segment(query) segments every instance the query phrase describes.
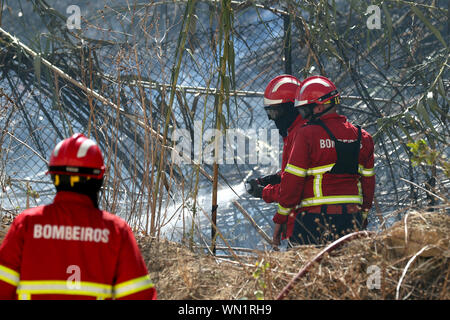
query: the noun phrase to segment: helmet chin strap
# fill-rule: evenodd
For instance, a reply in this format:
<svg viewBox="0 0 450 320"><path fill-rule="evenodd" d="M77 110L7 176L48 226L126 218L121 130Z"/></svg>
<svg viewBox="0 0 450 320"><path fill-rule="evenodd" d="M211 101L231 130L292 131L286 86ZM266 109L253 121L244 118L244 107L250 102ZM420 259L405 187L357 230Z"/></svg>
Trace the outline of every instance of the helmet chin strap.
<svg viewBox="0 0 450 320"><path fill-rule="evenodd" d="M313 121L319 118L323 115L330 111L334 106L335 108L338 104L339 106L340 99L339 101L339 96L337 96L330 101L330 105L324 110L321 112L314 114L314 108L319 104L313 103L296 107L296 108L301 116L305 119L309 119L309 121Z"/></svg>
<svg viewBox="0 0 450 320"><path fill-rule="evenodd" d="M334 107L337 105L334 102L330 104L330 106L323 111L319 113L313 114L312 113L311 120L315 120L319 118L323 115L327 113L329 111Z"/></svg>

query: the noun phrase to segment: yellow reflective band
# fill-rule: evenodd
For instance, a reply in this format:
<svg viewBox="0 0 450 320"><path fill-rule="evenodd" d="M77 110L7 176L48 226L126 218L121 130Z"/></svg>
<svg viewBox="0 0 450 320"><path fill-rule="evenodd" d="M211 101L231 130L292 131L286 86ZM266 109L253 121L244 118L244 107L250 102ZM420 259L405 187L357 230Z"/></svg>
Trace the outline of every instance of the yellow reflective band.
<svg viewBox="0 0 450 320"><path fill-rule="evenodd" d="M334 163L326 165L310 168L307 170L307 174L310 175L323 174L331 170L335 164L336 163Z"/></svg>
<svg viewBox="0 0 450 320"><path fill-rule="evenodd" d="M114 286L114 294L115 298L119 298L125 296L141 291L145 290L154 286L148 274L145 276L126 281Z"/></svg>
<svg viewBox="0 0 450 320"><path fill-rule="evenodd" d="M290 214L292 208L285 208L279 204L278 205L278 209L277 213L281 214L282 215L289 215L289 212Z"/></svg>
<svg viewBox="0 0 450 320"><path fill-rule="evenodd" d="M20 280L20 276L19 273L11 269L4 266L0 265L0 280L1 280L14 286L17 286Z"/></svg>
<svg viewBox="0 0 450 320"><path fill-rule="evenodd" d="M31 300L31 295L26 293L22 293L18 295L18 300Z"/></svg>
<svg viewBox="0 0 450 320"><path fill-rule="evenodd" d="M366 177L369 177L375 175L374 169L363 169L361 174Z"/></svg>
<svg viewBox="0 0 450 320"><path fill-rule="evenodd" d="M367 177L369 177L375 175L374 168L365 168L361 165L359 165L359 172L362 176Z"/></svg>
<svg viewBox="0 0 450 320"><path fill-rule="evenodd" d="M362 204L362 197L360 196L354 196L348 195L350 196L331 196L307 198L302 200L302 207L315 206L317 205L332 204L353 203Z"/></svg>
<svg viewBox="0 0 450 320"><path fill-rule="evenodd" d="M20 281L17 290L18 295L25 294L54 294L77 295L82 295L106 298L112 297L112 286L99 283L87 282L56 281L54 280L40 280L38 281Z"/></svg>
<svg viewBox="0 0 450 320"><path fill-rule="evenodd" d="M317 174L316 176L315 174L313 185L314 183L314 197L322 197L322 181L323 175L321 174Z"/></svg>
<svg viewBox="0 0 450 320"><path fill-rule="evenodd" d="M300 177L305 177L307 172L305 169L295 166L291 164L287 164L284 171Z"/></svg>
<svg viewBox="0 0 450 320"><path fill-rule="evenodd" d="M335 164L336 163L332 163L332 164L321 166L310 168L307 171L307 175L311 175L323 174L331 170ZM374 168L365 168L361 165L359 165L359 173L364 176L371 176L375 175Z"/></svg>

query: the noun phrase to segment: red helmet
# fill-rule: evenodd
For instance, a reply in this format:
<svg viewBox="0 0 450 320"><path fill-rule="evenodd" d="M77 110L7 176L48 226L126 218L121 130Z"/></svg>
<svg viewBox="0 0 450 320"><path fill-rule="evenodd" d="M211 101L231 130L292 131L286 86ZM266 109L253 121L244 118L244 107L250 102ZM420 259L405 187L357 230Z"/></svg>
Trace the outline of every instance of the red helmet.
<svg viewBox="0 0 450 320"><path fill-rule="evenodd" d="M267 86L264 93L264 106L270 106L288 102L295 102L295 92L302 82L295 77L290 75L279 75L271 80Z"/></svg>
<svg viewBox="0 0 450 320"><path fill-rule="evenodd" d="M289 75L279 75L271 80L267 86L265 90L264 97L264 102L265 110L270 120L274 120L278 118L283 115L284 109L278 105L290 102L295 103L295 94L297 90L301 83L296 77Z"/></svg>
<svg viewBox="0 0 450 320"><path fill-rule="evenodd" d="M97 179L101 179L104 174L105 168L102 154L97 144L93 140L89 139L82 134L78 133L73 135L73 136L62 141L57 144L51 154L48 173L53 174L74 175L91 177Z"/></svg>
<svg viewBox="0 0 450 320"><path fill-rule="evenodd" d="M313 76L306 79L301 83L301 87L297 90L295 100L295 107L300 107L304 105L315 104L325 104L329 103L333 98L336 104L336 99L338 102L339 93L335 85L328 78L321 76Z"/></svg>

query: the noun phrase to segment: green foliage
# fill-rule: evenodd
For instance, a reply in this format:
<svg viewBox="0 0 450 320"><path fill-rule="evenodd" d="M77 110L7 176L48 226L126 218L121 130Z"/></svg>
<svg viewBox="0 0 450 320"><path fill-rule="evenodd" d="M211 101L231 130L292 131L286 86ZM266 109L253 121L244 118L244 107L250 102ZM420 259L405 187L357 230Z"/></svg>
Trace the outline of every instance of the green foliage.
<svg viewBox="0 0 450 320"><path fill-rule="evenodd" d="M436 164L441 167L443 171L448 179L450 176L450 163L447 159L446 155L440 152L429 147L427 143L424 139L420 139L415 142L411 142L407 144L411 151L412 155L411 159L413 166L423 165L425 164L430 166Z"/></svg>
<svg viewBox="0 0 450 320"><path fill-rule="evenodd" d="M27 191L27 195L34 199L36 199L40 198L40 196L38 192L34 190L33 190L30 188L28 188Z"/></svg>
<svg viewBox="0 0 450 320"><path fill-rule="evenodd" d="M259 300L263 300L264 298L264 294L268 286L266 280L266 271L270 270L270 264L271 263L267 262L265 264L263 259L262 261L255 264L257 268L253 273L253 277L257 282L257 288L254 293L257 299Z"/></svg>

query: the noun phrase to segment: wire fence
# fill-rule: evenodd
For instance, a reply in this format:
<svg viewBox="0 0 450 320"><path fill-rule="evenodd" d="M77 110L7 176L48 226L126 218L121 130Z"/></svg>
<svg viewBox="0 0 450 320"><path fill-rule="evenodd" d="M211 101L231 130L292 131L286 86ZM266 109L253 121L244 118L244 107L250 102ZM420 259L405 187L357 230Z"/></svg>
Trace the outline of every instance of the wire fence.
<svg viewBox="0 0 450 320"><path fill-rule="evenodd" d="M326 75L336 83L343 97L342 113L374 135L376 143L376 167L377 182L375 211L387 213L412 205L437 204L431 193L446 194L448 179L437 160L425 166L414 166L414 156L405 144L423 137L441 155L448 154L448 48L441 40L449 40L440 24L445 21L447 12L444 4L424 1L415 6L407 2L380 2L384 28L375 31L366 27L368 4L342 1L241 1L111 1L97 2L57 1L50 6L42 0L22 1L2 1L1 32L1 159L2 211L17 213L27 207L52 202L54 189L45 173L50 153L58 141L76 132L82 132L99 142L108 169L100 206L124 217L136 230L178 240L209 244L214 173L214 164L197 158L199 151L211 152L218 121L223 131L244 136L244 153L219 164L217 224L220 241L236 246L261 247L268 243L261 234L271 234L274 206L249 198L242 184L245 178L279 171L282 142L262 109L262 95L268 80L282 73L293 74L301 79L312 74ZM184 142L190 148L181 164L174 161L174 149ZM223 148L235 152L237 146L224 138ZM269 160L263 163L253 160L266 153ZM249 215L260 228L260 232L249 223ZM378 221L373 219L370 224L376 229ZM415 187L412 183L423 185L425 190ZM186 136L177 140L179 131ZM227 30L231 30L229 39L225 37Z"/></svg>

